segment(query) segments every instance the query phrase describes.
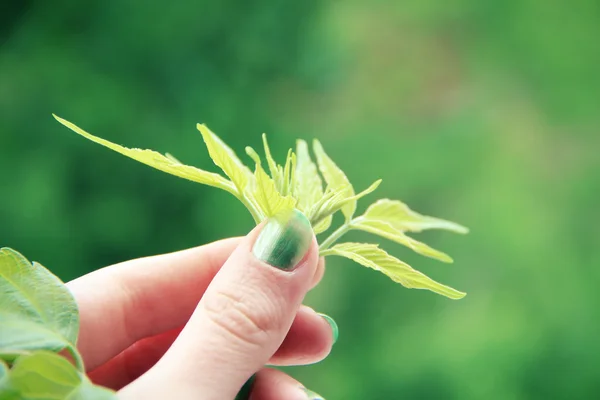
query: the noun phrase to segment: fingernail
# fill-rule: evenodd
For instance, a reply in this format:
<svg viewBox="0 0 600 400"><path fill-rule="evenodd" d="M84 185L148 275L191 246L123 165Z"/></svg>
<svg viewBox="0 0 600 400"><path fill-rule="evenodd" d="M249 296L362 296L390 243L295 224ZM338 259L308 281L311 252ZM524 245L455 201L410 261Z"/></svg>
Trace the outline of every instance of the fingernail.
<svg viewBox="0 0 600 400"><path fill-rule="evenodd" d="M337 324L333 318L325 314L321 313L316 313L319 315L326 320L326 321L330 326L332 331L333 339L333 340L334 345L338 338L339 334L339 329Z"/></svg>
<svg viewBox="0 0 600 400"><path fill-rule="evenodd" d="M302 388L305 392L308 400L325 400L324 397L323 397L315 392L310 390L306 388Z"/></svg>
<svg viewBox="0 0 600 400"><path fill-rule="evenodd" d="M310 223L306 217L298 210L294 210L284 215L279 215L269 218L258 237L253 247L253 253L259 259L277 268L288 271L293 270L302 259L309 248L311 243L313 234Z"/></svg>
<svg viewBox="0 0 600 400"><path fill-rule="evenodd" d="M250 377L242 387L235 398L235 400L248 400L250 396L253 384L255 380L256 376L256 374L255 374Z"/></svg>

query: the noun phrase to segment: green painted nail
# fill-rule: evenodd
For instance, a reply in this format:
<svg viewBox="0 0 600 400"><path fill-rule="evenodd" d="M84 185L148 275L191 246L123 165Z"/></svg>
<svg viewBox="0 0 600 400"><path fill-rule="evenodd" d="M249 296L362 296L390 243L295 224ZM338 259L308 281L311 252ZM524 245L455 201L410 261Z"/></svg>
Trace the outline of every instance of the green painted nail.
<svg viewBox="0 0 600 400"><path fill-rule="evenodd" d="M333 342L334 344L337 340L339 335L339 329L337 324L333 318L325 314L321 313L316 313L326 320L331 327L333 336Z"/></svg>
<svg viewBox="0 0 600 400"><path fill-rule="evenodd" d="M306 388L303 388L309 400L325 400L324 397L323 397L315 392L310 390Z"/></svg>
<svg viewBox="0 0 600 400"><path fill-rule="evenodd" d="M247 400L249 399L253 384L255 380L256 376L256 374L255 374L250 377L242 387L239 392L235 398L235 400Z"/></svg>
<svg viewBox="0 0 600 400"><path fill-rule="evenodd" d="M253 252L256 257L265 262L277 268L284 270L292 270L304 256L310 246L313 234L310 223L306 217L297 209L283 215L277 215L269 219L263 228L253 247Z"/></svg>

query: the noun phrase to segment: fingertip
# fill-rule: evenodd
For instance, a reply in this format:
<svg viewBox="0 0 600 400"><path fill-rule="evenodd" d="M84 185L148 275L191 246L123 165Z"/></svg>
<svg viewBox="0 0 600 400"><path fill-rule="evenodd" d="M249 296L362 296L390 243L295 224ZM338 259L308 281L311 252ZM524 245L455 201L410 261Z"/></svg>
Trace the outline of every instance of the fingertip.
<svg viewBox="0 0 600 400"><path fill-rule="evenodd" d="M307 306L302 305L299 310L294 321L283 342L268 362L272 365L304 365L313 364L321 361L327 357L331 352L335 336L332 331L332 327L329 322L313 309Z"/></svg>
<svg viewBox="0 0 600 400"><path fill-rule="evenodd" d="M316 239L312 230L310 223L304 214L297 210L294 210L288 213L278 214L268 219L262 227L252 246L252 253L258 259L276 268L286 271L291 271L308 263L312 264L316 267L316 261L314 258Z"/></svg>

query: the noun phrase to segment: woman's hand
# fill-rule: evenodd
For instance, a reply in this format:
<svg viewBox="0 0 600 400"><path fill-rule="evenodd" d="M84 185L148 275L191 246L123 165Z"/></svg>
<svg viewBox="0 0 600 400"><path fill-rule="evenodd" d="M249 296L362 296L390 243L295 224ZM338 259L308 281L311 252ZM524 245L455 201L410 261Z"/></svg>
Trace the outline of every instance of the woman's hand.
<svg viewBox="0 0 600 400"><path fill-rule="evenodd" d="M255 228L247 237L228 239L185 251L131 261L102 269L68 283L80 309L81 327L78 345L92 381L119 391L119 396L125 399L187 399L220 400L249 397L253 400L306 399L320 398L280 371L264 368L264 364L281 365L313 364L327 356L338 332L334 322L301 304L306 292L321 279L324 269L323 261L318 256L318 247L308 221L301 213L295 212L285 218L273 218ZM257 371L256 378L245 384Z"/></svg>

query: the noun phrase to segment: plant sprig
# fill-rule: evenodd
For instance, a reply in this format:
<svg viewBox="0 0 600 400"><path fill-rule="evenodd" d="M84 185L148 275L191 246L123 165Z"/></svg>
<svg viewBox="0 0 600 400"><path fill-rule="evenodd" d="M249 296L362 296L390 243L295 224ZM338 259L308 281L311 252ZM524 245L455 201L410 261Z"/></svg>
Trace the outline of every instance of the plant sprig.
<svg viewBox="0 0 600 400"><path fill-rule="evenodd" d="M207 147L209 155L226 176L183 164L168 153L164 155L151 150L132 149L121 146L90 134L70 122L54 115L57 121L88 139L145 164L170 174L199 183L219 188L232 194L249 210L256 223L282 212L296 208L305 214L310 221L315 234L320 234L330 229L334 213L341 211L345 222L321 242L319 249L322 256L336 255L348 258L362 265L384 273L393 280L408 288L426 289L453 299L461 299L465 294L435 281L379 248L377 244L361 243L336 243L343 235L352 230L364 231L401 244L422 255L449 263L454 262L449 256L407 235L429 229L441 229L463 234L468 232L467 228L452 222L416 213L399 200L381 199L371 204L361 216L355 216L358 200L376 190L382 180L377 180L367 188L357 194L346 175L327 154L318 140L313 141L313 150L317 164L312 161L306 141L297 140L296 151L289 149L284 166L277 163L272 156L265 133L262 138L268 174L258 153L250 147L246 147L246 153L254 163L254 172L239 159L235 152L204 124L197 125Z"/></svg>

